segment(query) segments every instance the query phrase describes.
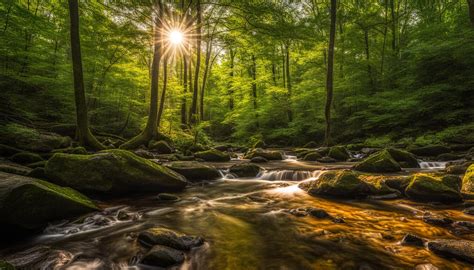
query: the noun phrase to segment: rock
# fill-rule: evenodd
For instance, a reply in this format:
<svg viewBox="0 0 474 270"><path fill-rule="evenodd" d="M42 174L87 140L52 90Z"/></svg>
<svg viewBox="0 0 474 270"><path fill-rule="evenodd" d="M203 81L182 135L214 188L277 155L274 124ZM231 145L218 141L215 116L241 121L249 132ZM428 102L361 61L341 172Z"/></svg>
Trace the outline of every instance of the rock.
<svg viewBox="0 0 474 270"><path fill-rule="evenodd" d="M407 245L423 247L424 245L424 241L422 238L412 234L406 234L401 241L402 246L403 245Z"/></svg>
<svg viewBox="0 0 474 270"><path fill-rule="evenodd" d="M388 177L384 179L384 183L389 187L393 189L395 189L403 193L410 182L410 177L404 176L388 176Z"/></svg>
<svg viewBox="0 0 474 270"><path fill-rule="evenodd" d="M429 213L426 214L424 214L422 220L426 223L431 224L436 226L445 227L452 225L454 222L455 221L449 218L440 216L432 215Z"/></svg>
<svg viewBox="0 0 474 270"><path fill-rule="evenodd" d="M153 159L157 158L155 156L152 152L142 149L138 149L134 151L134 155L135 154L140 157L147 159Z"/></svg>
<svg viewBox="0 0 474 270"><path fill-rule="evenodd" d="M307 211L310 216L321 219L326 218L331 218L331 217L325 210L317 208L309 208L308 211Z"/></svg>
<svg viewBox="0 0 474 270"><path fill-rule="evenodd" d="M174 171L184 176L187 180L192 181L209 180L213 180L221 178L221 174L219 172L215 167L194 161L176 161L165 165L165 166Z"/></svg>
<svg viewBox="0 0 474 270"><path fill-rule="evenodd" d="M202 245L205 241L200 237L187 236L165 228L158 228L152 228L140 233L138 236L138 241L143 245L147 247L150 246L160 245L165 246L179 250L189 250L192 248Z"/></svg>
<svg viewBox="0 0 474 270"><path fill-rule="evenodd" d="M303 160L308 161L317 161L317 160L322 158L322 156L317 152L315 151L307 153L304 157Z"/></svg>
<svg viewBox="0 0 474 270"><path fill-rule="evenodd" d="M35 153L25 152L20 152L10 157L9 160L11 160L13 162L21 164L27 164L36 162L43 161L43 158L39 155Z"/></svg>
<svg viewBox="0 0 474 270"><path fill-rule="evenodd" d="M4 172L9 173L21 175L26 175L32 171L32 169L28 167L19 164L13 163L0 163L0 172Z"/></svg>
<svg viewBox="0 0 474 270"><path fill-rule="evenodd" d="M177 196L172 194L166 193L159 193L161 194L157 194L159 195L157 196L159 200L166 201L178 201L180 198Z"/></svg>
<svg viewBox="0 0 474 270"><path fill-rule="evenodd" d="M149 149L155 151L160 154L170 154L174 152L173 148L165 141L163 140L159 140L161 141L150 141L150 142L148 146Z"/></svg>
<svg viewBox="0 0 474 270"><path fill-rule="evenodd" d="M239 177L255 177L260 173L261 169L261 167L257 165L249 163L242 163L240 164L236 164L232 166L229 168L229 172L238 176Z"/></svg>
<svg viewBox="0 0 474 270"><path fill-rule="evenodd" d="M49 152L56 149L67 147L72 143L70 137L64 137L59 135L55 133L41 131L17 124L8 124L0 127L0 143L7 144L11 146L33 152Z"/></svg>
<svg viewBox="0 0 474 270"><path fill-rule="evenodd" d="M260 156L257 156L252 158L251 157L250 162L255 163L265 163L269 161L265 158Z"/></svg>
<svg viewBox="0 0 474 270"><path fill-rule="evenodd" d="M333 146L332 148L331 146L327 155L332 158L339 161L345 161L351 157L345 147L341 146Z"/></svg>
<svg viewBox="0 0 474 270"><path fill-rule="evenodd" d="M44 160L36 162L28 164L27 163L27 167L34 169L37 168L44 168L47 162L46 160Z"/></svg>
<svg viewBox="0 0 474 270"><path fill-rule="evenodd" d="M445 154L441 154L436 157L436 160L441 161L448 161L462 159L463 157L463 156L451 153L443 153Z"/></svg>
<svg viewBox="0 0 474 270"><path fill-rule="evenodd" d="M225 153L215 149L212 149L208 150L195 153L194 156L197 158L204 159L202 160L213 162L223 162L230 161L230 157L229 154Z"/></svg>
<svg viewBox="0 0 474 270"><path fill-rule="evenodd" d="M438 270L440 269L432 264L428 263L426 264L420 264L415 267L415 270Z"/></svg>
<svg viewBox="0 0 474 270"><path fill-rule="evenodd" d="M98 210L97 206L89 199L80 193L72 189L58 186L48 182L31 178L2 172L0 175L0 214L3 223L27 229L33 229L44 225L50 221L66 218Z"/></svg>
<svg viewBox="0 0 474 270"><path fill-rule="evenodd" d="M328 147L320 147L314 150L317 151L321 156L325 156L328 155L328 154L330 150L330 148Z"/></svg>
<svg viewBox="0 0 474 270"><path fill-rule="evenodd" d="M52 181L61 185L68 186L84 192L118 194L122 193L145 192L160 192L170 190L181 190L186 186L187 182L183 176L167 168L150 161L125 150L114 149L102 151L96 154L90 155L55 154L47 163L45 168L46 176Z"/></svg>
<svg viewBox="0 0 474 270"><path fill-rule="evenodd" d="M85 155L89 154L87 151L84 147L70 147L68 148L56 149L51 152L54 153L58 153L75 154L80 154Z"/></svg>
<svg viewBox="0 0 474 270"><path fill-rule="evenodd" d="M317 142L311 141L307 143L302 147L307 148L315 148L319 145L316 143Z"/></svg>
<svg viewBox="0 0 474 270"><path fill-rule="evenodd" d="M464 261L471 263L474 263L474 241L455 239L457 240L451 239L437 239L439 240L429 241L427 245L429 250L443 257L452 258Z"/></svg>
<svg viewBox="0 0 474 270"><path fill-rule="evenodd" d="M29 172L26 176L34 178L42 179L46 179L47 178L45 172L44 168L42 167L38 167Z"/></svg>
<svg viewBox="0 0 474 270"><path fill-rule="evenodd" d="M164 267L168 267L183 263L185 259L185 256L183 252L164 246L157 245L147 252L141 260L140 263L151 266Z"/></svg>
<svg viewBox="0 0 474 270"><path fill-rule="evenodd" d="M451 174L453 174L460 175L465 173L468 167L469 166L459 165L450 165L445 168L446 173Z"/></svg>
<svg viewBox="0 0 474 270"><path fill-rule="evenodd" d="M410 152L418 156L431 156L431 157L440 155L441 154L448 153L452 151L447 147L440 145L428 145L430 146L419 147L410 149L409 152Z"/></svg>
<svg viewBox="0 0 474 270"><path fill-rule="evenodd" d="M464 210L463 212L468 215L474 215L474 206L472 207L471 207L464 209Z"/></svg>
<svg viewBox="0 0 474 270"><path fill-rule="evenodd" d="M251 159L255 157L262 157L268 160L283 160L283 156L281 152L279 151L265 150L258 148L256 149L254 149L248 152L245 156L246 159Z"/></svg>
<svg viewBox="0 0 474 270"><path fill-rule="evenodd" d="M371 155L362 161L354 166L355 170L366 172L377 172L381 173L386 172L396 172L401 171L401 167L393 158L387 150L383 150L379 152Z"/></svg>
<svg viewBox="0 0 474 270"><path fill-rule="evenodd" d="M410 182L405 191L405 194L411 199L419 201L432 202L457 202L462 201L462 198L459 187L460 187L460 178L456 176L452 175L439 176L432 174L428 174L420 173L412 176Z"/></svg>
<svg viewBox="0 0 474 270"><path fill-rule="evenodd" d="M130 214L125 211L121 210L117 213L117 219L121 221L128 220L132 218Z"/></svg>
<svg viewBox="0 0 474 270"><path fill-rule="evenodd" d="M474 192L474 164L473 164L469 166L464 175L462 183L463 190L469 192Z"/></svg>
<svg viewBox="0 0 474 270"><path fill-rule="evenodd" d="M323 163L334 163L338 161L330 157L321 157L323 158L317 159L318 162Z"/></svg>
<svg viewBox="0 0 474 270"><path fill-rule="evenodd" d="M266 146L267 145L263 142L265 141L259 140L255 142L252 146L252 148L265 148Z"/></svg>
<svg viewBox="0 0 474 270"><path fill-rule="evenodd" d="M15 270L15 267L11 264L6 261L0 260L0 269L3 270Z"/></svg>
<svg viewBox="0 0 474 270"><path fill-rule="evenodd" d="M17 148L2 144L0 144L0 156L7 157L9 157L18 153L22 152L23 151Z"/></svg>
<svg viewBox="0 0 474 270"><path fill-rule="evenodd" d="M401 167L412 168L419 168L418 160L417 159L412 153L398 149L393 148L389 148L387 149L386 149L393 159L398 162L401 166Z"/></svg>
<svg viewBox="0 0 474 270"><path fill-rule="evenodd" d="M289 213L295 216L300 217L306 216L308 214L306 210L307 209L300 208L296 208L298 209L293 209L289 210Z"/></svg>

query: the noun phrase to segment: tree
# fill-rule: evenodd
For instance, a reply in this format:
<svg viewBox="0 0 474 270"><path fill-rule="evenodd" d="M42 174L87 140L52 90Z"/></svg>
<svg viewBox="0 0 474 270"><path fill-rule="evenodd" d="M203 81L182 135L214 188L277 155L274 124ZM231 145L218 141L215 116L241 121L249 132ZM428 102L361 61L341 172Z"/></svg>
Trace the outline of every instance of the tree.
<svg viewBox="0 0 474 270"><path fill-rule="evenodd" d="M331 145L331 108L333 96L333 80L334 52L335 42L336 24L337 0L331 0L330 15L331 19L330 20L330 30L328 52L327 68L326 89L326 93L325 116L326 125L325 134L325 145Z"/></svg>
<svg viewBox="0 0 474 270"><path fill-rule="evenodd" d="M198 121L197 109L197 105L199 88L199 79L201 60L201 38L202 40L201 33L201 7L200 0L197 0L196 5L197 18L196 25L197 23L196 30L196 62L193 89L193 94L191 107L189 117L190 117L189 121L192 125Z"/></svg>
<svg viewBox="0 0 474 270"><path fill-rule="evenodd" d="M69 0L70 28L71 52L73 66L74 88L76 112L76 132L77 138L81 145L98 150L106 148L93 136L89 128L89 125L85 92L82 66L82 62L79 27L79 13L78 0Z"/></svg>
<svg viewBox="0 0 474 270"><path fill-rule="evenodd" d="M468 2L469 15L471 24L474 26L474 0L467 0Z"/></svg>

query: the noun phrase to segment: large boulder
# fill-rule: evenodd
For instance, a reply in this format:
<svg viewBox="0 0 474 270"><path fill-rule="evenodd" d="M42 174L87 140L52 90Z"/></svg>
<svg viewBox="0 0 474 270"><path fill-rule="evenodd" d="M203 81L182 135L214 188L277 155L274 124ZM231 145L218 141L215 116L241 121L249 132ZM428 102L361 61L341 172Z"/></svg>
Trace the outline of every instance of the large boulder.
<svg viewBox="0 0 474 270"><path fill-rule="evenodd" d="M160 154L170 154L174 152L173 148L165 141L163 140L159 140L161 141L151 141L148 146L149 149L155 151Z"/></svg>
<svg viewBox="0 0 474 270"><path fill-rule="evenodd" d="M405 194L411 199L419 201L436 202L458 202L463 200L460 192L461 186L461 180L458 176L452 175L447 175L441 176L433 174L428 174L420 173L412 176L409 185L406 187Z"/></svg>
<svg viewBox="0 0 474 270"><path fill-rule="evenodd" d="M194 161L176 161L166 164L166 167L174 171L175 171L184 176L187 180L191 181L208 180L212 180L217 179L222 177L219 172L215 167Z"/></svg>
<svg viewBox="0 0 474 270"><path fill-rule="evenodd" d="M249 163L243 163L239 164L235 164L229 168L229 172L239 177L255 177L260 173L261 169L261 167L255 164Z"/></svg>
<svg viewBox="0 0 474 270"><path fill-rule="evenodd" d="M197 158L199 158L206 161L215 162L223 162L230 161L230 155L228 154L215 149L211 149L209 150L197 152L193 155Z"/></svg>
<svg viewBox="0 0 474 270"><path fill-rule="evenodd" d="M401 167L394 159L390 154L390 152L386 150L381 151L371 155L359 163L354 166L355 170L366 172L375 172L379 173L386 172L396 172L401 171Z"/></svg>
<svg viewBox="0 0 474 270"><path fill-rule="evenodd" d="M429 241L427 245L428 249L433 252L443 257L452 258L464 261L471 263L474 263L474 241L454 239L439 239L437 240Z"/></svg>
<svg viewBox="0 0 474 270"><path fill-rule="evenodd" d="M41 131L17 124L8 124L0 127L0 143L7 144L14 147L34 152L49 152L55 149L67 147L72 143L70 137L64 137L52 132L47 132Z"/></svg>
<svg viewBox="0 0 474 270"><path fill-rule="evenodd" d="M398 149L394 148L390 148L386 149L393 159L399 163L401 167L410 168L418 168L420 167L417 159L412 153Z"/></svg>
<svg viewBox="0 0 474 270"><path fill-rule="evenodd" d="M46 224L50 221L66 218L97 210L97 206L89 199L80 193L70 188L57 186L57 185L44 181L22 176L0 172L0 215L2 218L2 222L12 226L19 227L26 229L33 229Z"/></svg>
<svg viewBox="0 0 474 270"><path fill-rule="evenodd" d="M348 152L344 146L333 146L332 148L331 146L327 155L332 158L338 161L345 161L350 158L350 156Z"/></svg>
<svg viewBox="0 0 474 270"><path fill-rule="evenodd" d="M260 148L256 148L248 152L245 156L246 159L251 159L255 157L262 157L268 160L282 160L283 158L283 156L281 152L279 151L268 150L264 150Z"/></svg>
<svg viewBox="0 0 474 270"><path fill-rule="evenodd" d="M474 164L471 164L466 171L462 182L463 190L469 192L474 192Z"/></svg>
<svg viewBox="0 0 474 270"><path fill-rule="evenodd" d="M107 150L91 155L55 154L47 163L45 167L45 172L48 178L58 184L71 187L84 192L101 193L149 192L159 192L173 190L181 190L186 186L187 182L183 176L167 168L157 164L151 161L140 157L128 151L124 150L112 149L114 150Z"/></svg>
<svg viewBox="0 0 474 270"><path fill-rule="evenodd" d="M410 149L409 151L414 154L418 156L431 156L431 157L440 155L441 154L448 153L452 151L447 147L442 145L427 145L429 146L418 147Z"/></svg>

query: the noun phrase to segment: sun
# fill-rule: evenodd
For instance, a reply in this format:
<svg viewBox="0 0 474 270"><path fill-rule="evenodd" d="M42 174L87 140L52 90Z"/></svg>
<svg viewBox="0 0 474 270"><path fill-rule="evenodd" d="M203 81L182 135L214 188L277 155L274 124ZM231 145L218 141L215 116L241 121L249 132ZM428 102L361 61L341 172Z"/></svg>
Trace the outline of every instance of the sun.
<svg viewBox="0 0 474 270"><path fill-rule="evenodd" d="M183 32L182 32L178 30L174 29L175 30L171 30L168 35L168 38L171 44L176 45L180 45L182 44L184 40L184 36Z"/></svg>

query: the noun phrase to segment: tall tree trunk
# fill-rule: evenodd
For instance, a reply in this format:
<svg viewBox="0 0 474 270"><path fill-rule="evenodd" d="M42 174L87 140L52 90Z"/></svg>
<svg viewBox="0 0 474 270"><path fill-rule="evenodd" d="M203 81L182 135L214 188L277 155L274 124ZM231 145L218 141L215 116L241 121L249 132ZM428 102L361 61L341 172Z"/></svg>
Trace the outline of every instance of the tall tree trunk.
<svg viewBox="0 0 474 270"><path fill-rule="evenodd" d="M159 72L161 57L161 44L161 20L163 17L163 11L162 4L161 0L157 0L158 17L155 18L153 40L154 44L153 57L151 71L150 98L150 105L149 114L146 126L144 130L138 135L127 142L121 145L120 148L127 149L133 149L138 147L143 144L146 144L156 136L157 130L158 106L158 88Z"/></svg>
<svg viewBox="0 0 474 270"><path fill-rule="evenodd" d="M474 26L474 0L466 0L468 1L469 15L471 24Z"/></svg>
<svg viewBox="0 0 474 270"><path fill-rule="evenodd" d="M288 94L288 106L287 111L288 121L291 122L292 122L293 118L292 113L292 104L291 100L292 94L292 89L290 71L290 45L289 41L286 45L285 43L285 53L286 57L285 58L286 64L287 92L288 90L287 96Z"/></svg>
<svg viewBox="0 0 474 270"><path fill-rule="evenodd" d="M181 124L183 128L187 125L187 121L186 110L187 112L186 103L186 97L188 85L188 62L187 55L183 55L183 96L181 100Z"/></svg>
<svg viewBox="0 0 474 270"><path fill-rule="evenodd" d="M200 119L204 121L204 101L205 89L208 75L210 66L210 61L212 49L212 39L210 38L206 47L205 66L202 82L200 97Z"/></svg>
<svg viewBox="0 0 474 270"><path fill-rule="evenodd" d="M397 21L395 7L395 0L390 0L391 19L392 20L391 24L392 40L391 39L392 45L392 49L395 53L397 46Z"/></svg>
<svg viewBox="0 0 474 270"><path fill-rule="evenodd" d="M196 123L198 119L197 110L197 101L199 89L199 77L201 57L201 38L202 40L201 33L201 7L200 0L197 0L196 5L197 17L196 38L197 36L196 53L196 63L194 79L194 85L192 102L189 122L192 124Z"/></svg>
<svg viewBox="0 0 474 270"><path fill-rule="evenodd" d="M79 27L79 13L78 0L69 0L70 26L71 50L72 60L73 66L74 88L76 112L76 128L77 138L80 144L86 147L89 147L97 150L105 148L92 134L89 128L85 93L83 75Z"/></svg>
<svg viewBox="0 0 474 270"><path fill-rule="evenodd" d="M234 60L236 53L232 48L229 49L230 55L230 78L228 94L229 96L229 109L232 111L234 108L233 89L234 71Z"/></svg>
<svg viewBox="0 0 474 270"><path fill-rule="evenodd" d="M257 94L256 73L257 69L256 64L256 59L254 55L252 53L252 66L251 70L252 76L252 89L253 107L254 111L255 110L256 123L257 129L259 126L258 116L257 107Z"/></svg>
<svg viewBox="0 0 474 270"><path fill-rule="evenodd" d="M385 56L386 46L388 27L388 0L385 0L384 9L384 21L383 40L381 57L381 61L380 72L383 79L384 71L384 66Z"/></svg>
<svg viewBox="0 0 474 270"><path fill-rule="evenodd" d="M336 22L337 0L331 0L331 7L330 14L331 18L330 25L330 31L328 51L328 55L327 76L326 85L327 97L326 95L325 114L326 125L325 136L325 145L331 145L331 138L330 134L331 130L331 108L333 96L333 77L334 55L335 40L336 28Z"/></svg>
<svg viewBox="0 0 474 270"><path fill-rule="evenodd" d="M165 103L166 94L168 78L168 66L167 68L168 62L168 56L164 56L163 63L163 83L161 96L159 104L159 107L157 119L157 127L159 131L159 129L161 120L164 109Z"/></svg>
<svg viewBox="0 0 474 270"><path fill-rule="evenodd" d="M372 71L372 67L370 61L370 53L369 34L369 30L367 29L363 29L364 33L365 50L367 65L367 70L371 87L372 91L373 90L375 89L375 85L373 76Z"/></svg>

